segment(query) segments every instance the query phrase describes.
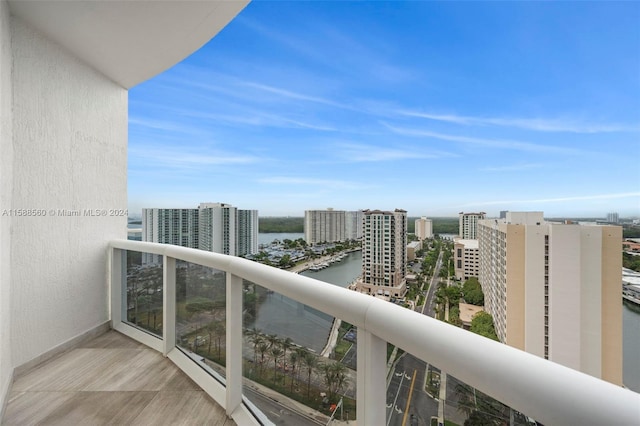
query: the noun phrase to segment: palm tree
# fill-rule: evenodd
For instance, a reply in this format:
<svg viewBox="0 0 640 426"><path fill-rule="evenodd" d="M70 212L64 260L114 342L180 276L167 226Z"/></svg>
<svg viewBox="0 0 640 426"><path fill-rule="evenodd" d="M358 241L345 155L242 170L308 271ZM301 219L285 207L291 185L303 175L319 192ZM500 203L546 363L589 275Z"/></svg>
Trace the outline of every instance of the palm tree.
<svg viewBox="0 0 640 426"><path fill-rule="evenodd" d="M307 394L307 398L311 397L310 396L310 385L311 377L313 370L317 367L318 363L316 356L310 352L306 351L304 356L302 360L304 364L307 369L308 379Z"/></svg>
<svg viewBox="0 0 640 426"><path fill-rule="evenodd" d="M343 386L347 383L346 368L343 363L337 362L331 363L324 363L319 367L322 372L329 391L329 399L331 400L334 395L340 392Z"/></svg>
<svg viewBox="0 0 640 426"><path fill-rule="evenodd" d="M286 359L287 351L293 347L293 342L291 338L287 337L281 340L280 341L280 345L283 350L283 358L286 363Z"/></svg>
<svg viewBox="0 0 640 426"><path fill-rule="evenodd" d="M263 337L259 329L255 328L247 330L246 334L248 335L249 341L253 346L254 360L253 358L254 364L255 364L257 360L257 348L259 344L263 342Z"/></svg>
<svg viewBox="0 0 640 426"><path fill-rule="evenodd" d="M273 359L274 363L274 380L273 378L274 384L275 384L277 376L277 363L279 358L283 353L282 349L281 348L277 346L272 346L274 347L271 347L269 352Z"/></svg>
<svg viewBox="0 0 640 426"><path fill-rule="evenodd" d="M212 336L215 334L216 328L216 323L217 322L213 321L206 325L206 331L209 337L207 354L210 356L212 340L213 340Z"/></svg>
<svg viewBox="0 0 640 426"><path fill-rule="evenodd" d="M268 334L270 335L266 335L266 339L269 343L269 347L272 347L279 344L280 342L280 341L279 337L275 334Z"/></svg>
<svg viewBox="0 0 640 426"><path fill-rule="evenodd" d="M263 370L264 360L264 356L266 352L267 352L269 348L269 344L267 342L263 341L258 345L257 349L260 354L261 358L260 359L260 372L261 374Z"/></svg>
<svg viewBox="0 0 640 426"><path fill-rule="evenodd" d="M334 394L339 393L342 389L348 382L348 378L346 373L347 369L345 365L339 362L335 362L332 366L332 373L334 377Z"/></svg>
<svg viewBox="0 0 640 426"><path fill-rule="evenodd" d="M468 418L471 414L471 413L477 409L476 402L475 404L474 390L468 385L462 383L458 383L455 388L455 394L458 400L458 411L463 412Z"/></svg>
<svg viewBox="0 0 640 426"><path fill-rule="evenodd" d="M294 351L290 353L289 358L290 361L292 366L292 370L291 375L292 373L291 381L290 386L291 384L291 388L290 390L292 394L293 392L294 378L294 374L298 373L297 372L296 368L297 364L300 359L299 357L299 353L296 351Z"/></svg>
<svg viewBox="0 0 640 426"><path fill-rule="evenodd" d="M218 357L219 359L221 356L221 339L225 334L226 331L226 327L224 321L215 321L214 324L214 332L216 336Z"/></svg>

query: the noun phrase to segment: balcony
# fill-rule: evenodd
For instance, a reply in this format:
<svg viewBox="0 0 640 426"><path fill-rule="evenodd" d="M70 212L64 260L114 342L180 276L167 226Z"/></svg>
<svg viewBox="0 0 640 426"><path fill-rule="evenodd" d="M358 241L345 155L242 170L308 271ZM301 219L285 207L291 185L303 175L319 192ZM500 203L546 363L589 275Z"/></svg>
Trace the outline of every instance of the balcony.
<svg viewBox="0 0 640 426"><path fill-rule="evenodd" d="M2 425L53 424L69 425L74 424L179 424L185 421L186 412L191 423L231 426L236 424L226 417L226 412L172 363L157 352L114 331L109 331L22 375L15 381Z"/></svg>
<svg viewBox="0 0 640 426"><path fill-rule="evenodd" d="M243 259L175 246L120 240L110 242L109 257L111 284L111 325L113 329L141 343L167 358L175 367L161 369L131 361L132 374L149 374L162 383L169 380L177 366L223 408L224 412L238 424L264 424L270 421L247 399L243 376L243 279L247 281L350 323L357 327L357 422L368 425L385 424L387 362L385 356L388 342L441 369L496 399L544 424L632 424L637 421L640 395L567 368L372 297ZM224 276L223 294L219 294L224 303L226 329L224 333L224 365L213 365L197 355L200 336L184 327L184 306L178 308L182 297L176 293L176 272L181 261L193 266L208 268L215 274ZM162 295L161 309L154 311L156 317L142 316L144 309L140 307L136 318L131 317L134 306L131 298L132 276L126 272L138 268L131 260L135 253L157 256L161 261L156 272L144 275L154 283L143 288ZM36 370L24 378L26 382L47 389L51 382L65 381L59 376L40 375ZM30 386L17 382L15 392ZM11 402L7 414L13 416Z"/></svg>
<svg viewBox="0 0 640 426"><path fill-rule="evenodd" d="M0 0L0 111L3 117L0 132L0 294L0 405L8 402L3 421L22 423L20 400L43 402L63 390L67 399L53 415L67 425L82 414L88 397L94 413L109 413L110 400L130 405L117 394L120 390L162 393L171 388L172 376L185 385L186 391L198 394L184 404L208 400L213 412L222 411L237 424L269 424L269 414L251 404L255 397L242 374L251 375L244 363L243 305L244 281L352 324L358 330L355 392L357 424L386 425L386 343L390 343L437 367L545 424L637 424L640 401L637 394L480 337L397 306L304 277L236 258L183 248L119 240L125 236L126 216L58 214L98 209L124 211L127 204L127 89L167 69L208 40L243 8L246 2L123 1L77 2L33 2ZM197 293L178 293L177 283L191 266L210 269L223 282L211 286L225 315L220 318L186 309L186 302L178 297L197 297ZM95 350L99 359L132 343L113 343L106 348L91 348L76 342L88 333L107 325L133 340L140 357L121 356L102 369L94 358L84 359L81 353ZM141 287L132 289L134 275L128 275L129 252L161 257L162 262ZM212 331L213 339L188 323L224 321L224 333ZM88 369L102 370L95 383L72 381ZM107 386L114 368L119 369L122 388ZM78 394L90 389L112 393L104 398ZM221 362L201 361L204 344L208 353ZM286 375L276 369L273 382ZM156 410L149 404L138 415ZM44 414L36 404L30 413ZM138 381L139 389L123 385ZM193 382L177 375L176 368ZM289 319L292 329L299 325Z"/></svg>

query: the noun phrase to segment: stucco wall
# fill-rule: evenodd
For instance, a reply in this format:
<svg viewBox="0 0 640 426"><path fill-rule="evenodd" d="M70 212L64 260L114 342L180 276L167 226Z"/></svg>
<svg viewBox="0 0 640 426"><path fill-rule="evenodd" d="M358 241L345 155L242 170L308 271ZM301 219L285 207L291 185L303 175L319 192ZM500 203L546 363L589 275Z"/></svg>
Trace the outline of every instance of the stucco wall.
<svg viewBox="0 0 640 426"><path fill-rule="evenodd" d="M545 235L547 232L547 224L526 226L525 243L525 275L524 280L525 284L525 317L524 321L525 329L525 351L544 358L544 338L545 328L544 319L545 309L544 288L545 284L544 277L545 266L544 262L545 252Z"/></svg>
<svg viewBox="0 0 640 426"><path fill-rule="evenodd" d="M550 313L549 322L549 359L553 361L577 370L581 370L581 359L580 355L581 341L581 331L580 327L582 319L581 294L581 287L582 273L580 264L581 252L580 227L576 225L550 225L549 275L549 309Z"/></svg>
<svg viewBox="0 0 640 426"><path fill-rule="evenodd" d="M14 209L38 209L46 212L44 217L13 217L11 251L11 351L15 368L107 320L106 248L109 238L126 238L126 216L91 217L85 214L84 209L125 209L127 204L126 173L127 115L127 91L77 60L60 47L43 37L17 18L11 17L13 64L13 189L12 204ZM60 210L80 212L80 217L61 215Z"/></svg>
<svg viewBox="0 0 640 426"><path fill-rule="evenodd" d="M10 286L11 280L10 257L10 235L11 217L1 214L3 210L11 208L13 150L12 145L12 118L11 114L12 106L11 73L11 39L10 22L8 6L4 0L0 0L0 416L2 409L2 404L5 400L7 389L10 383L13 371L11 356L10 331Z"/></svg>

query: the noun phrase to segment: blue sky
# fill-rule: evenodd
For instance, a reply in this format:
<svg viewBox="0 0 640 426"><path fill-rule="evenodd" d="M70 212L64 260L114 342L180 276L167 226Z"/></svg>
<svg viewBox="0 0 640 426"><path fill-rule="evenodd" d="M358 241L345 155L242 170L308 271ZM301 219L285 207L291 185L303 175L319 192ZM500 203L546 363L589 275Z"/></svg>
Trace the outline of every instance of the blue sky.
<svg viewBox="0 0 640 426"><path fill-rule="evenodd" d="M486 211L491 217L501 210L543 210L548 217L568 216L603 217L612 210L626 217L640 214L640 2L301 2L253 1L211 42L171 69L129 92L129 209L136 215L142 207L195 207L201 202L227 202L244 209L258 209L261 216L303 216L305 209L406 209L410 216L454 216L460 211Z"/></svg>

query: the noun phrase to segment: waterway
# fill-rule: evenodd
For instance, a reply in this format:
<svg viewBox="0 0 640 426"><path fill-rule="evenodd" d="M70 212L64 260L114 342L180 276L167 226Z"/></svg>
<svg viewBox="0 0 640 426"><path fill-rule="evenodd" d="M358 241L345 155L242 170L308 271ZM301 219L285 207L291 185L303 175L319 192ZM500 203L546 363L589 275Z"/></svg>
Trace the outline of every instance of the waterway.
<svg viewBox="0 0 640 426"><path fill-rule="evenodd" d="M324 347L327 341L333 320L331 316L277 293L271 293L260 306L254 321L244 325L248 328L255 327L266 334L276 334L282 337L289 337L296 343L319 353ZM302 272L301 275L308 276L325 282L343 287L348 286L361 272L362 255L359 250L348 254L341 262L336 262L329 267L316 272L308 271ZM268 234L273 236L283 234Z"/></svg>
<svg viewBox="0 0 640 426"><path fill-rule="evenodd" d="M299 238L304 238L304 233L258 233L258 245L266 245L277 239L282 242L284 239L295 240Z"/></svg>
<svg viewBox="0 0 640 426"><path fill-rule="evenodd" d="M316 351L320 352L326 343L333 319L328 315L278 294L271 294L260 307L254 323L244 325L250 328L255 326L264 333L290 337L296 343ZM624 301L623 306L623 382L629 389L640 393L640 306ZM301 274L326 282L344 287L351 283L361 272L361 264L362 256L360 251L351 253L340 262L318 272L305 271ZM293 239L302 238L304 234L281 234L260 234L259 241L268 243L275 239Z"/></svg>

